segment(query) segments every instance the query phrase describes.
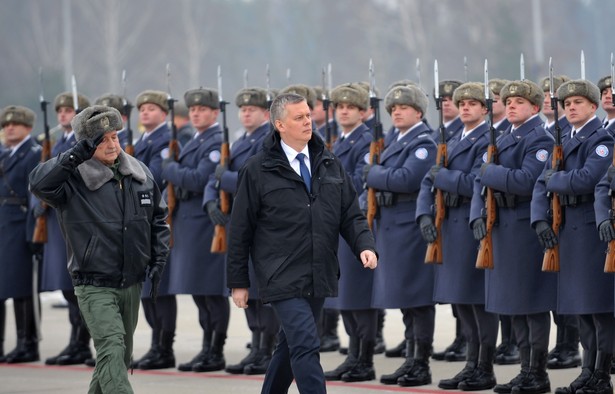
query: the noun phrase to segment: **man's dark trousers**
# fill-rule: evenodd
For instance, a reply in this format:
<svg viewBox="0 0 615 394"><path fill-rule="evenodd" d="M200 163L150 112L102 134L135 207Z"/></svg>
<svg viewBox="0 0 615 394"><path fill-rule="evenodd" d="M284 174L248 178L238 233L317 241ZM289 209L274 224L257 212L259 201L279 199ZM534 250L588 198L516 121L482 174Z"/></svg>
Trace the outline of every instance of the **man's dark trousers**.
<svg viewBox="0 0 615 394"><path fill-rule="evenodd" d="M294 378L301 394L322 394L326 392L324 375L320 361L320 355L319 351L320 343L318 334L317 325L324 302L324 298L293 298L284 300L270 302L281 325L278 344L275 350L264 380L262 394L275 394L286 393Z"/></svg>

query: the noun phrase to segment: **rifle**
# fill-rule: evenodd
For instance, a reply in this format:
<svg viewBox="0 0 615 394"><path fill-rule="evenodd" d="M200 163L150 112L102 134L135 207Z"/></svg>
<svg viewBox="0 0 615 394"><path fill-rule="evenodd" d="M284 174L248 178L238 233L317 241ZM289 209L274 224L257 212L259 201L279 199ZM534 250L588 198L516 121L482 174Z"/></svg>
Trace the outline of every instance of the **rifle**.
<svg viewBox="0 0 615 394"><path fill-rule="evenodd" d="M134 156L133 133L130 125L130 121L131 111L133 107L126 98L126 71L123 69L122 74L123 96L122 95L123 103L123 109L125 114L127 118L126 122L127 144L125 150L128 155Z"/></svg>
<svg viewBox="0 0 615 394"><path fill-rule="evenodd" d="M493 255L492 232L496 219L496 203L494 193L492 189L488 187L483 187L482 194L485 198L486 231L486 235L480 242L476 263L476 268L485 269L493 269ZM497 132L493 126L493 113L492 106L493 102L489 93L488 62L486 58L484 66L484 83L486 106L489 113L490 125L490 140L487 151L487 163L495 163L497 155L497 149L496 140ZM521 55L521 69L523 73L523 55Z"/></svg>
<svg viewBox="0 0 615 394"><path fill-rule="evenodd" d="M223 125L223 140L221 145L220 166L227 166L229 161L230 154L229 149L229 133L226 118L226 106L227 102L224 101L222 94L222 80L221 67L218 65L218 88L220 112L222 113ZM214 231L214 236L212 240L211 249L211 253L225 253L227 249L227 244L226 229L224 225L216 225ZM221 189L218 181L220 205L220 209L226 216L230 211L230 198L229 193Z"/></svg>
<svg viewBox="0 0 615 394"><path fill-rule="evenodd" d="M168 152L169 156L173 158L174 162L178 160L179 152L179 144L177 138L177 128L174 122L175 113L174 112L174 103L176 100L171 96L170 81L170 64L167 64L167 88L168 92L167 103L169 108L171 128L172 130L171 138L169 142ZM168 210L167 223L172 231L173 214L176 207L176 193L173 185L169 182L167 185L167 200ZM170 246L173 246L173 233L171 230Z"/></svg>
<svg viewBox="0 0 615 394"><path fill-rule="evenodd" d="M43 115L44 137L41 156L41 163L45 162L50 159L51 154L50 130L47 118L47 107L48 103L44 98L42 73L42 69L39 69L39 77L41 89L39 99L41 108ZM32 239L32 243L39 243L43 244L47 242L47 217L46 213L44 213L38 217L37 217L34 231ZM47 208L47 204L41 201L40 203L42 207Z"/></svg>
<svg viewBox="0 0 615 394"><path fill-rule="evenodd" d="M379 102L380 100L375 93L375 77L373 63L372 59L370 59L369 66L369 72L370 88L369 92L370 100L370 106L373 110L375 119L372 137L372 141L370 144L370 165L379 164L381 154L384 149L384 140L382 128L382 124L380 120ZM366 216L370 229L373 229L373 221L376 215L377 210L376 191L373 187L368 188L367 201L367 212Z"/></svg>
<svg viewBox="0 0 615 394"><path fill-rule="evenodd" d="M270 68L268 63L266 66L266 94L267 106L268 110L270 110L273 99L271 94L270 83ZM270 122L270 132L274 132L275 128L273 124L273 123Z"/></svg>
<svg viewBox="0 0 615 394"><path fill-rule="evenodd" d="M552 156L552 170L559 171L563 166L564 161L563 148L561 136L561 128L558 119L558 100L554 93L554 80L552 62L552 58L549 58L549 81L550 86L549 91L551 103L551 107L554 112L555 122L555 141ZM559 234L560 227L562 223L562 210L559 196L555 193L548 193L547 196L550 200L551 207L549 211L552 218L552 228L556 236ZM552 248L546 249L543 258L542 271L549 272L558 272L560 268L560 262L559 245L556 245Z"/></svg>
<svg viewBox="0 0 615 394"><path fill-rule="evenodd" d="M329 123L329 107L331 103L329 96L331 88L331 65L329 62L328 67L328 84L325 84L325 80L326 76L325 68L323 66L322 73L322 84L323 88L322 101L323 108L325 115L325 143L328 150L332 151L334 140L332 133L331 127Z"/></svg>
<svg viewBox="0 0 615 394"><path fill-rule="evenodd" d="M524 80L525 78L525 67L524 56L522 52L520 55L520 80Z"/></svg>
<svg viewBox="0 0 615 394"><path fill-rule="evenodd" d="M468 67L467 58L468 57L464 56L464 70L465 82L469 82L468 73Z"/></svg>
<svg viewBox="0 0 615 394"><path fill-rule="evenodd" d="M425 257L425 264L442 264L442 238L441 229L445 214L444 199L442 190L432 187L432 191L435 195L434 210L435 208L435 225L437 233L436 240L428 244ZM438 63L436 59L434 62L434 96L436 107L439 112L439 127L440 141L437 148L436 164L441 166L446 167L447 163L447 155L446 132L443 119L442 99L439 94L439 82Z"/></svg>
<svg viewBox="0 0 615 394"><path fill-rule="evenodd" d="M244 89L247 88L248 88L248 70L246 69L244 69L243 78L243 85Z"/></svg>
<svg viewBox="0 0 615 394"><path fill-rule="evenodd" d="M609 273L615 273L615 240L611 240L608 244L607 254L604 268L604 272ZM611 83L612 105L615 106L615 69L614 56L611 52ZM611 212L615 212L615 195L613 195L612 190L609 190L609 194L611 197L612 207ZM613 161L613 166L615 166L615 155Z"/></svg>

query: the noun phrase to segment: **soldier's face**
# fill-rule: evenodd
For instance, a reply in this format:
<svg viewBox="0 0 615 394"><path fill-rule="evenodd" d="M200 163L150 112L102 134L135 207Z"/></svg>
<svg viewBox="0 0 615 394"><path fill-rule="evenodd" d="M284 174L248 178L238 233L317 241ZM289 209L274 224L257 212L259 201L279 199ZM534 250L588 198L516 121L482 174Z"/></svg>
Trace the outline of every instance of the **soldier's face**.
<svg viewBox="0 0 615 394"><path fill-rule="evenodd" d="M510 123L514 125L514 127L518 127L534 115L538 113L539 108L537 105L533 105L530 101L524 98L520 97L508 97L506 103L506 117Z"/></svg>
<svg viewBox="0 0 615 394"><path fill-rule="evenodd" d="M147 131L152 131L159 125L165 121L167 115L158 105L150 103L143 103L139 108L139 118L140 122Z"/></svg>
<svg viewBox="0 0 615 394"><path fill-rule="evenodd" d="M342 128L346 132L350 132L355 128L363 121L364 117L366 111L360 109L356 105L347 103L340 103L336 105L336 118L338 123Z"/></svg>
<svg viewBox="0 0 615 394"><path fill-rule="evenodd" d="M190 120L195 129L199 131L204 131L216 122L217 117L219 113L219 109L213 109L206 106L197 105L189 107L189 114Z"/></svg>
<svg viewBox="0 0 615 394"><path fill-rule="evenodd" d="M544 92L544 96L542 112L545 116L549 117L554 116L554 112L551 107L551 103L550 92Z"/></svg>
<svg viewBox="0 0 615 394"><path fill-rule="evenodd" d="M17 145L25 139L27 135L29 135L32 130L32 128L24 125L10 122L11 123L6 124L3 129L5 134L5 143L8 147L12 147Z"/></svg>
<svg viewBox="0 0 615 394"><path fill-rule="evenodd" d="M443 115L444 121L449 121L455 119L458 115L459 112L457 108L454 104L451 97L447 96L443 96L445 97L442 97L442 101Z"/></svg>
<svg viewBox="0 0 615 394"><path fill-rule="evenodd" d="M567 120L576 128L582 127L596 113L597 106L586 98L581 96L570 96L564 102L564 108Z"/></svg>
<svg viewBox="0 0 615 394"><path fill-rule="evenodd" d="M409 105L398 104L392 106L391 110L391 114L393 125L402 132L404 132L415 125L420 122L422 117L422 113L418 111L413 107Z"/></svg>
<svg viewBox="0 0 615 394"><path fill-rule="evenodd" d="M604 110L609 113L611 113L615 112L615 106L613 106L612 93L612 91L610 87L609 88L605 88L601 93L601 105Z"/></svg>
<svg viewBox="0 0 615 394"><path fill-rule="evenodd" d="M465 99L459 101L459 111L460 117L465 126L465 128L469 130L473 129L477 126L483 121L484 117L487 113L486 107L479 101L472 99Z"/></svg>
<svg viewBox="0 0 615 394"><path fill-rule="evenodd" d="M314 122L318 125L320 125L324 123L326 118L324 108L323 110L323 105L322 101L318 100L316 100L314 109L312 111L312 118Z"/></svg>
<svg viewBox="0 0 615 394"><path fill-rule="evenodd" d="M494 118L498 119L500 117L505 115L505 107L501 100L499 95L495 95L492 104L492 109L494 117Z"/></svg>
<svg viewBox="0 0 615 394"><path fill-rule="evenodd" d="M247 132L252 132L266 121L268 120L268 111L265 109L260 107L248 105L243 105L245 106L240 107L239 114L239 119L242 125Z"/></svg>
<svg viewBox="0 0 615 394"><path fill-rule="evenodd" d="M105 134L102 142L98 145L93 157L103 163L107 165L113 164L119 155L122 149L117 135L117 131L113 131Z"/></svg>
<svg viewBox="0 0 615 394"><path fill-rule="evenodd" d="M276 120L275 124L276 128L279 132L281 137L284 142L297 151L301 151L312 137L312 123L311 112L306 102L303 101L295 104L287 104L285 107L285 115L283 118Z"/></svg>
<svg viewBox="0 0 615 394"><path fill-rule="evenodd" d="M70 123L76 114L74 108L70 107L59 107L57 113L57 119L59 124L64 128L69 130L71 129L71 125Z"/></svg>

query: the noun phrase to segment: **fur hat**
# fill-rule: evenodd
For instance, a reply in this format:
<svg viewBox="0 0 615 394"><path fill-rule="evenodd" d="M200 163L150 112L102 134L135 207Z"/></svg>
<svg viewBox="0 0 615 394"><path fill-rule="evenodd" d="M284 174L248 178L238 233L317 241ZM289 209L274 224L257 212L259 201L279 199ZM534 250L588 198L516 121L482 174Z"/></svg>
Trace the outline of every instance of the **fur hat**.
<svg viewBox="0 0 615 394"><path fill-rule="evenodd" d="M602 95L602 91L607 88L611 88L612 87L612 83L611 76L609 75L604 77L603 77L598 81L597 86L601 93Z"/></svg>
<svg viewBox="0 0 615 394"><path fill-rule="evenodd" d="M403 86L418 86L414 81L406 79L404 79L392 83L388 88L387 91L388 92L394 88L396 87Z"/></svg>
<svg viewBox="0 0 615 394"><path fill-rule="evenodd" d="M89 139L94 140L104 133L121 130L123 126L122 118L118 110L112 107L99 105L95 105L85 109L75 116L71 122L72 129L74 130L76 140Z"/></svg>
<svg viewBox="0 0 615 394"><path fill-rule="evenodd" d="M483 83L468 82L461 85L455 89L452 99L456 107L459 107L459 101L466 99L472 99L481 102L483 106L486 106L486 101ZM492 92L489 90L490 99L493 95Z"/></svg>
<svg viewBox="0 0 615 394"><path fill-rule="evenodd" d="M325 90L320 86L314 86L313 88L316 95L316 100L318 101L322 101L323 96L325 92Z"/></svg>
<svg viewBox="0 0 615 394"><path fill-rule="evenodd" d="M539 107L539 112L542 108L544 97L544 93L540 86L529 80L525 79L521 80L510 81L501 89L500 96L502 103L506 103L507 98L512 97L521 97L527 99L531 104Z"/></svg>
<svg viewBox="0 0 615 394"><path fill-rule="evenodd" d="M495 78L489 80L489 87L491 91L491 93L495 96L500 96L501 91L504 86L509 82L511 81L508 80Z"/></svg>
<svg viewBox="0 0 615 394"><path fill-rule="evenodd" d="M443 81L439 81L439 93L440 97L453 97L454 92L456 88L457 88L464 83L458 80L441 80ZM434 90L434 98L435 96L435 88Z"/></svg>
<svg viewBox="0 0 615 394"><path fill-rule="evenodd" d="M73 97L72 92L64 92L57 95L54 100L54 106L56 113L60 107L67 107L74 108ZM78 94L78 104L79 108L78 109L82 110L86 108L91 104L88 98L82 94Z"/></svg>
<svg viewBox="0 0 615 394"><path fill-rule="evenodd" d="M257 87L247 88L242 89L238 92L236 96L235 103L237 107L241 107L247 105L259 107L266 109L269 109L267 104L267 90ZM272 94L271 101L277 94L272 91L270 91L271 96Z"/></svg>
<svg viewBox="0 0 615 394"><path fill-rule="evenodd" d="M331 101L335 107L336 106L341 103L348 103L356 106L362 110L366 110L370 104L368 91L358 83L348 83L346 84L340 85L334 88L331 93Z"/></svg>
<svg viewBox="0 0 615 394"><path fill-rule="evenodd" d="M219 96L217 91L209 88L201 88L197 89L188 90L184 95L184 99L185 103L188 108L196 105L205 106L214 109L219 109Z"/></svg>
<svg viewBox="0 0 615 394"><path fill-rule="evenodd" d="M564 83L570 80L569 76L564 75L553 76L554 92L557 92L557 89ZM539 81L539 84L544 92L549 92L550 90L550 79L548 76L543 78Z"/></svg>
<svg viewBox="0 0 615 394"><path fill-rule="evenodd" d="M118 95L114 94L104 94L96 99L94 105L100 105L112 107L118 110L122 116L127 116L124 106L124 98ZM127 99L126 101L127 105L131 105Z"/></svg>
<svg viewBox="0 0 615 394"><path fill-rule="evenodd" d="M161 108L165 113L169 113L168 100L168 94L162 91L151 90L147 90L142 92L137 96L136 103L137 109L139 109L141 105L148 103L154 104Z"/></svg>
<svg viewBox="0 0 615 394"><path fill-rule="evenodd" d="M175 118L176 117L190 118L189 117L189 110L185 103L181 101L178 101L174 103L174 108L173 106Z"/></svg>
<svg viewBox="0 0 615 394"><path fill-rule="evenodd" d="M591 82L586 80L573 80L566 82L560 86L557 92L558 99L563 103L568 97L577 96L581 96L587 98L591 102L595 104L599 107L600 105L600 91L598 87Z"/></svg>
<svg viewBox="0 0 615 394"><path fill-rule="evenodd" d="M306 85L300 84L294 84L288 86L284 88L279 92L280 94L285 93L294 93L301 96L305 98L308 105L311 110L314 109L317 97L315 90L311 87Z"/></svg>
<svg viewBox="0 0 615 394"><path fill-rule="evenodd" d="M9 123L21 124L31 128L34 124L36 119L36 114L30 109L26 107L20 106L8 106L1 110L0 117L0 127L3 127Z"/></svg>
<svg viewBox="0 0 615 394"><path fill-rule="evenodd" d="M370 85L368 82L362 81L357 82L357 84L367 92L369 98L370 89ZM377 87L374 87L374 95L375 93L376 97L380 97L380 95L379 91Z"/></svg>
<svg viewBox="0 0 615 394"><path fill-rule="evenodd" d="M385 98L385 107L388 113L391 114L392 107L397 104L405 105L409 105L422 113L422 117L425 117L429 102L425 93L417 86L398 86L389 91Z"/></svg>

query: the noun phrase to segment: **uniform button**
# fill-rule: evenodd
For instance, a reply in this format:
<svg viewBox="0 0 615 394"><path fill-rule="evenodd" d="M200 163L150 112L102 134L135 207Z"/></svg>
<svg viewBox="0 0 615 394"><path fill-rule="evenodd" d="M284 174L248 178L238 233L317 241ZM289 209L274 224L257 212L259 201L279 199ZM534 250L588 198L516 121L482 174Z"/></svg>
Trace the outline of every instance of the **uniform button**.
<svg viewBox="0 0 615 394"><path fill-rule="evenodd" d="M124 227L124 231L127 231L127 227Z"/></svg>
<svg viewBox="0 0 615 394"><path fill-rule="evenodd" d="M307 206L308 207L310 207L312 205L308 203Z"/></svg>

